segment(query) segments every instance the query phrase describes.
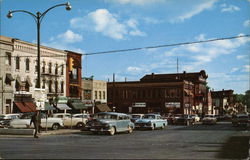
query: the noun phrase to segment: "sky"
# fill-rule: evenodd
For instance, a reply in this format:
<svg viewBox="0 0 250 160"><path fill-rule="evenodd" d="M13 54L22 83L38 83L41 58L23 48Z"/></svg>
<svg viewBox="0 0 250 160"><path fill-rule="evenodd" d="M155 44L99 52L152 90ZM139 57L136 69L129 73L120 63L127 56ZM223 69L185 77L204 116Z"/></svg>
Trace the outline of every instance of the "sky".
<svg viewBox="0 0 250 160"><path fill-rule="evenodd" d="M112 81L113 73L115 74L115 81L122 81L139 81L144 75L153 73L160 74L177 73L177 58L178 60L178 72L198 72L204 69L208 75L208 85L212 90L233 89L235 93L241 94L250 89L250 37L211 42L150 49L85 56L84 54L96 52L144 47L178 43L198 41L244 35L250 35L250 0L69 0L72 7L72 11L67 11L64 6L55 8L47 13L44 18L41 25L41 44L50 47L60 49L73 51L83 54L82 59L82 77L89 77L93 75L96 80ZM1 6L1 27L0 34L6 36L23 40L29 42L36 43L36 25L34 20L30 15L23 13L13 13L13 17L9 20L6 16L9 10L25 10L33 13L42 12L55 5L68 2L61 0L0 0Z"/></svg>

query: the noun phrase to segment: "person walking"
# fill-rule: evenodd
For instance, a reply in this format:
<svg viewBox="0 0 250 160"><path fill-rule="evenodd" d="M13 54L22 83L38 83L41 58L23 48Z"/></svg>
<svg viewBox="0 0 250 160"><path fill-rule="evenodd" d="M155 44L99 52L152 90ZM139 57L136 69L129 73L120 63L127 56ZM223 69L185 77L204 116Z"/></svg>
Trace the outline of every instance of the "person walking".
<svg viewBox="0 0 250 160"><path fill-rule="evenodd" d="M33 123L35 129L34 138L38 138L37 133L37 132L41 133L40 132L41 125L40 127L41 123L41 115L39 114L41 114L39 110L37 110L33 116L31 118L30 125Z"/></svg>

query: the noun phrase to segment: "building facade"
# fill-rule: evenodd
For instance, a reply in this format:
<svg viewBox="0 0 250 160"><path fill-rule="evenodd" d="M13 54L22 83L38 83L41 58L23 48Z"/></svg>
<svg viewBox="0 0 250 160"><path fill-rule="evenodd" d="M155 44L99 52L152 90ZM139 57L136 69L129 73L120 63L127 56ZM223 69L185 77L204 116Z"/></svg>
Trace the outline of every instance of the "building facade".
<svg viewBox="0 0 250 160"><path fill-rule="evenodd" d="M25 99L27 96L29 100L34 99L34 94L37 81L37 45L35 44L12 38L1 36L0 39L0 63L1 67L0 71L1 83L1 95L0 114L12 113L15 107L21 107L16 103L19 103L21 99ZM41 57L40 61L41 79L41 87L44 91L48 100L53 98L57 96L66 96L66 72L67 52L60 50L43 46L41 46Z"/></svg>
<svg viewBox="0 0 250 160"><path fill-rule="evenodd" d="M207 76L204 70L194 73L187 73L185 72L177 74L154 74L146 75L139 80L141 81L119 82L108 82L107 86L108 96L108 103L109 107L114 108L117 112L132 113L146 113L157 112L162 114L167 113L177 113L188 114L195 113L202 114L204 106L207 104L206 95L207 95L206 82Z"/></svg>
<svg viewBox="0 0 250 160"><path fill-rule="evenodd" d="M232 110L234 105L233 98L234 100L233 92L235 91L231 90L224 90L224 89L220 91L211 91L212 101L213 108L215 109L215 115L219 115L222 116L228 113L231 108Z"/></svg>
<svg viewBox="0 0 250 160"><path fill-rule="evenodd" d="M82 99L82 86L81 88L82 82L81 83L82 77L82 54L70 51L66 51L67 53L67 60L66 77L66 96L68 97L72 97Z"/></svg>

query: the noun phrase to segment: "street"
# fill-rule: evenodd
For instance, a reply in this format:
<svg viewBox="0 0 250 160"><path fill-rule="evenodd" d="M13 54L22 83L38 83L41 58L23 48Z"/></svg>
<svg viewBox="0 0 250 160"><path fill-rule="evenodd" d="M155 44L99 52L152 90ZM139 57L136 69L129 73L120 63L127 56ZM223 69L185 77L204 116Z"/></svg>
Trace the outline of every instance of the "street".
<svg viewBox="0 0 250 160"><path fill-rule="evenodd" d="M249 144L250 132L249 128L235 128L228 122L220 122L215 125L204 125L198 124L191 126L168 126L163 130L146 131L136 130L131 134L123 133L117 134L113 136L105 135L94 135L87 131L61 135L40 135L39 139L35 139L30 136L0 136L0 158L5 159L56 159L137 159L206 159L235 158L240 159L249 157Z"/></svg>

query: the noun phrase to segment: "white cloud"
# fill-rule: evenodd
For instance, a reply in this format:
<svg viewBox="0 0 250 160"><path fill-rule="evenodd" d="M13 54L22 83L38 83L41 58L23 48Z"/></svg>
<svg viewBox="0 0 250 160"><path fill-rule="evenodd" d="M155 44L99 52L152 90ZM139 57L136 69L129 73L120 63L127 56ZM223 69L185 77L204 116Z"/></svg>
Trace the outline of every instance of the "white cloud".
<svg viewBox="0 0 250 160"><path fill-rule="evenodd" d="M239 68L235 67L231 69L231 73L235 72L239 70Z"/></svg>
<svg viewBox="0 0 250 160"><path fill-rule="evenodd" d="M74 31L68 30L67 31L58 35L54 37L50 37L49 40L49 42L45 43L43 43L43 45L54 48L64 50L69 50L74 51L80 53L84 53L84 51L82 49L73 47L72 44L73 44L77 42L81 42L83 39L83 37L79 34L72 32Z"/></svg>
<svg viewBox="0 0 250 160"><path fill-rule="evenodd" d="M73 43L82 41L82 39L83 39L81 35L75 33L70 30L65 31L67 32L58 35L57 38L60 39L66 43Z"/></svg>
<svg viewBox="0 0 250 160"><path fill-rule="evenodd" d="M250 73L250 65L244 65L242 71L242 72L246 72Z"/></svg>
<svg viewBox="0 0 250 160"><path fill-rule="evenodd" d="M189 19L194 16L204 11L205 10L211 9L214 5L217 0L211 0L209 1L204 1L204 2L193 6L191 10L179 16L175 21L180 22L182 22L188 19Z"/></svg>
<svg viewBox="0 0 250 160"><path fill-rule="evenodd" d="M245 59L249 56L245 55L237 55L236 57L238 60Z"/></svg>
<svg viewBox="0 0 250 160"><path fill-rule="evenodd" d="M250 27L250 20L246 20L245 22L244 20L243 26L246 27Z"/></svg>
<svg viewBox="0 0 250 160"><path fill-rule="evenodd" d="M240 8L234 5L232 5L222 4L221 7L221 9L222 7L221 12L233 12L241 10L240 9Z"/></svg>
<svg viewBox="0 0 250 160"><path fill-rule="evenodd" d="M70 23L72 28L88 29L97 32L101 33L105 36L110 37L114 39L124 39L126 35L137 36L145 36L146 34L138 29L138 22L134 19L130 19L124 22L120 22L118 21L118 17L116 14L112 14L106 9L97 9L96 11L92 12L91 12L86 16L82 18L75 18L71 19Z"/></svg>
<svg viewBox="0 0 250 160"><path fill-rule="evenodd" d="M105 0L108 2L115 3L124 4L122 5L126 4L139 5L141 6L150 4L155 3L163 2L166 0Z"/></svg>

